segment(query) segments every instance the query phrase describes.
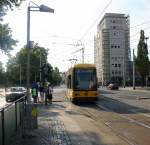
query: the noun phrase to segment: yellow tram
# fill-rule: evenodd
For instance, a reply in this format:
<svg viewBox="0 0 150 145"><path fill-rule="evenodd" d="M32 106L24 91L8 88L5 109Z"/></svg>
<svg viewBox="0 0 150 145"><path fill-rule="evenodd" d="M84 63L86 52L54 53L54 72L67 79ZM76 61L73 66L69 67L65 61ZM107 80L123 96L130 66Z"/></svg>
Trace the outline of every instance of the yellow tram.
<svg viewBox="0 0 150 145"><path fill-rule="evenodd" d="M97 81L96 72L96 68L94 64L76 64L68 70L67 75L67 89L66 96L72 101L93 101L97 100L98 93L97 90Z"/></svg>

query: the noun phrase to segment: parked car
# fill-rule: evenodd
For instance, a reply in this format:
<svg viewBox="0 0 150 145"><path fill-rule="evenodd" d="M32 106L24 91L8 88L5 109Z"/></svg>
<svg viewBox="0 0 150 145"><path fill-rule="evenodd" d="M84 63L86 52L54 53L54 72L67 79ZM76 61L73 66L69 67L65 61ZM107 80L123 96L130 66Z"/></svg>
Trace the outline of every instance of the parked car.
<svg viewBox="0 0 150 145"><path fill-rule="evenodd" d="M26 89L23 87L11 87L6 89L6 94L5 92L6 96L5 94L6 100L8 102L10 102L15 101L20 98L24 96L26 93Z"/></svg>
<svg viewBox="0 0 150 145"><path fill-rule="evenodd" d="M118 90L119 88L119 86L118 85L114 83L110 83L107 87L107 89L112 90Z"/></svg>

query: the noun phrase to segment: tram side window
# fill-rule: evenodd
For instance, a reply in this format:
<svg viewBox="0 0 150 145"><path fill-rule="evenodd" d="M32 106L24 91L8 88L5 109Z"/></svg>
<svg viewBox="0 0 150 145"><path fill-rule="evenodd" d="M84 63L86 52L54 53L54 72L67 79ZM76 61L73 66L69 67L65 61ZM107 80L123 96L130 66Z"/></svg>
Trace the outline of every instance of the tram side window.
<svg viewBox="0 0 150 145"><path fill-rule="evenodd" d="M71 88L71 75L69 75L67 79L67 88Z"/></svg>

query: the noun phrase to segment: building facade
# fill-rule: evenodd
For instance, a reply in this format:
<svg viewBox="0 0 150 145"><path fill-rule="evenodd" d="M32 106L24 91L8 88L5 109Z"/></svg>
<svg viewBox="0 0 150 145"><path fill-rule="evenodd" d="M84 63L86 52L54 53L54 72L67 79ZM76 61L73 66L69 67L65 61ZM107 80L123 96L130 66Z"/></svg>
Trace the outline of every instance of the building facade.
<svg viewBox="0 0 150 145"><path fill-rule="evenodd" d="M97 27L97 34L94 38L94 61L96 65L97 69L97 72L98 82L103 85L106 85L107 83L114 82L124 85L125 85L125 83L129 78L129 63L131 59L130 55L130 33L129 16L122 14L110 13L106 13L100 22Z"/></svg>

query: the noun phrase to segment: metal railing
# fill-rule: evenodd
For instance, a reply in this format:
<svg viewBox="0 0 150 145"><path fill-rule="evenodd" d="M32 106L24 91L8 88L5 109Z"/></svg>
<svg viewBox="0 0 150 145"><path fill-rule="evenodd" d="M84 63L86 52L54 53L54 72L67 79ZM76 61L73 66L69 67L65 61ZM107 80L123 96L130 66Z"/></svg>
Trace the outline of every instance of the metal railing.
<svg viewBox="0 0 150 145"><path fill-rule="evenodd" d="M15 135L16 131L22 126L23 122L23 117L25 112L26 104L26 95L8 105L3 108L0 109L0 145L9 145L10 141L12 136Z"/></svg>

